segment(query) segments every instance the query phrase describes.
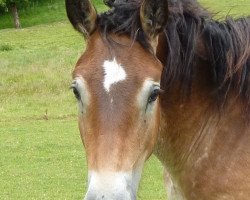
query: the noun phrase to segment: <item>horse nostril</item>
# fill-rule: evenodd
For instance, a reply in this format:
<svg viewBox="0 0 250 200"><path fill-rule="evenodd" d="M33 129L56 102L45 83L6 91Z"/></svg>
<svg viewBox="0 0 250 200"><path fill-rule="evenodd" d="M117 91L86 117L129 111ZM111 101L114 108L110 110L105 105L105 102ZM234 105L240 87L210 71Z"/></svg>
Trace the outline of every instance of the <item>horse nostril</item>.
<svg viewBox="0 0 250 200"><path fill-rule="evenodd" d="M106 196L102 195L102 199L106 198L104 197Z"/></svg>

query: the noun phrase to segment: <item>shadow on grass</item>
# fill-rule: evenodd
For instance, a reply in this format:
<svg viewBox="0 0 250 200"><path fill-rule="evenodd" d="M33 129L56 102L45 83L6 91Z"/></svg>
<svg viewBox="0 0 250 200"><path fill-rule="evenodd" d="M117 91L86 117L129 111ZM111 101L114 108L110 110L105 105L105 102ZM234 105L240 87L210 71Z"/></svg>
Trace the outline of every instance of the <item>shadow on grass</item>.
<svg viewBox="0 0 250 200"><path fill-rule="evenodd" d="M0 51L10 51L14 49L13 46L12 46L8 44L0 44Z"/></svg>

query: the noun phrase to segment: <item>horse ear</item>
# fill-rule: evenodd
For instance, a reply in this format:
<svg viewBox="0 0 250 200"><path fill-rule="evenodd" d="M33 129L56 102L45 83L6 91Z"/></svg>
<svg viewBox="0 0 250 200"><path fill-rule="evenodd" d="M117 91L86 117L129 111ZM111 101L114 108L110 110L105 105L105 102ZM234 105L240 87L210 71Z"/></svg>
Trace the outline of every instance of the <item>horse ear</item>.
<svg viewBox="0 0 250 200"><path fill-rule="evenodd" d="M168 15L168 1L166 0L144 0L141 6L140 13L140 17L141 23L143 30L148 37L149 39L154 40L157 38L158 34L162 32L164 29L167 23Z"/></svg>
<svg viewBox="0 0 250 200"><path fill-rule="evenodd" d="M80 32L86 37L87 37L93 33L96 27L97 13L95 7L91 4L90 0L66 0L66 7L67 15L71 23L76 30Z"/></svg>

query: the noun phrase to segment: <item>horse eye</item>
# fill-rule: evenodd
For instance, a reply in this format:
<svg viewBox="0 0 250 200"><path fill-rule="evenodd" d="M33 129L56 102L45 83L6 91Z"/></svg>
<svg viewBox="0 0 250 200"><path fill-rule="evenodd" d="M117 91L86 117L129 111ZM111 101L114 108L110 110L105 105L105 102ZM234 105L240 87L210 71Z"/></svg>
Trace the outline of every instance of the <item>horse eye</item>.
<svg viewBox="0 0 250 200"><path fill-rule="evenodd" d="M160 90L159 88L155 89L151 92L151 93L148 99L148 103L152 103L152 102L156 101L157 97L159 96Z"/></svg>
<svg viewBox="0 0 250 200"><path fill-rule="evenodd" d="M80 95L78 91L74 86L73 88L72 86L73 92L77 100L80 100Z"/></svg>

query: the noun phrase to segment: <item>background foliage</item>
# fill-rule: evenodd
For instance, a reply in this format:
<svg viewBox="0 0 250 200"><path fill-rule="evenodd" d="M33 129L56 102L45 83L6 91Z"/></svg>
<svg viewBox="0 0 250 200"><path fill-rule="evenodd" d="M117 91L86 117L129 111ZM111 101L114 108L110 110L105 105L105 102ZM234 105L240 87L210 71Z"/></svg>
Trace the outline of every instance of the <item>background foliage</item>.
<svg viewBox="0 0 250 200"><path fill-rule="evenodd" d="M9 12L9 8L11 4L16 3L16 4L19 10L20 9L25 9L33 2L35 2L35 0L0 0L0 14L2 14L2 15Z"/></svg>

